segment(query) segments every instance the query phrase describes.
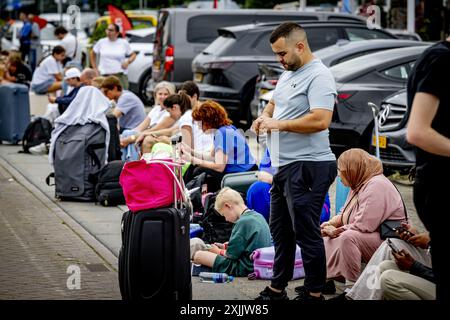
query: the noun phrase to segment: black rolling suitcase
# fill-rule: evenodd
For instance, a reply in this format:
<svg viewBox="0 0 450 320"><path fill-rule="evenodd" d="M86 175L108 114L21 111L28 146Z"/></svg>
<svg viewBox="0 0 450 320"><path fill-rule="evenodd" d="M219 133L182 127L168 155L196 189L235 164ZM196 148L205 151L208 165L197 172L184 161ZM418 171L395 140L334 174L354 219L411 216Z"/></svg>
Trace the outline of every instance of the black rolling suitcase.
<svg viewBox="0 0 450 320"><path fill-rule="evenodd" d="M122 220L122 245L119 255L119 281L122 300L140 301L153 300L190 300L192 296L191 269L190 260L190 238L189 234L191 207L188 203L175 199L173 207L153 209L134 212L129 211L124 214ZM180 169L177 177L182 181Z"/></svg>

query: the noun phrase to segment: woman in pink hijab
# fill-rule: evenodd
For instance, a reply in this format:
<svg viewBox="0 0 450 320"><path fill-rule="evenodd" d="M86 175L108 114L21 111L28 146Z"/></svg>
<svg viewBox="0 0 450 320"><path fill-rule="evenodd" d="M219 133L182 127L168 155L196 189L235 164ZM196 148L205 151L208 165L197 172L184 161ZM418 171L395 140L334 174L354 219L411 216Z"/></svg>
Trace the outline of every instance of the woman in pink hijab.
<svg viewBox="0 0 450 320"><path fill-rule="evenodd" d="M405 220L405 212L401 196L393 184L384 176L381 161L361 149L350 149L341 154L338 160L338 172L344 185L349 186L351 190L340 214L335 216L329 221L321 224L321 230L325 246L327 261L327 279L346 279L346 285L351 286L358 278L361 272L361 262L367 263L383 241L380 237L379 230L380 224L386 220Z"/></svg>

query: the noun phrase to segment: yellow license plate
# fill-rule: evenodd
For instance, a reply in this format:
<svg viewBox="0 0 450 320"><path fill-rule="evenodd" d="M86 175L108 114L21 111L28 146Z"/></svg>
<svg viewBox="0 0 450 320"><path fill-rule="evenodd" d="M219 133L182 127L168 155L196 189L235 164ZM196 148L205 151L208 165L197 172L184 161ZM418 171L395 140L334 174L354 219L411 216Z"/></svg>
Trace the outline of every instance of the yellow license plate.
<svg viewBox="0 0 450 320"><path fill-rule="evenodd" d="M202 82L203 78L203 74L201 73L195 73L194 76L194 81L197 82Z"/></svg>
<svg viewBox="0 0 450 320"><path fill-rule="evenodd" d="M384 136L379 136L378 139L378 143L379 147L384 149L385 148L387 147L387 138ZM376 137L377 136L373 135L372 140L372 145L375 146L376 146Z"/></svg>
<svg viewBox="0 0 450 320"><path fill-rule="evenodd" d="M264 89L260 89L260 95L263 95L269 91L270 90Z"/></svg>
<svg viewBox="0 0 450 320"><path fill-rule="evenodd" d="M154 61L153 66L153 68L159 70L160 68L160 66L161 62L159 61Z"/></svg>

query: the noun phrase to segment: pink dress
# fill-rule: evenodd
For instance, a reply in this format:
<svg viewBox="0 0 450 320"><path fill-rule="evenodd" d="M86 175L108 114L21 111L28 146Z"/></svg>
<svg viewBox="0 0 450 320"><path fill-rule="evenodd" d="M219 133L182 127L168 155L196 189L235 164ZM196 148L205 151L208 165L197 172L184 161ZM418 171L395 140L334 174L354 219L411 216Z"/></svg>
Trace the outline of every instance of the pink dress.
<svg viewBox="0 0 450 320"><path fill-rule="evenodd" d="M340 234L337 238L332 239L328 237L324 237L324 241L327 261L327 278L343 277L347 280L356 281L361 273L361 262L367 263L383 241L380 237L379 232L379 227L382 222L387 219L396 220L405 220L405 216L404 209L401 197L395 187L383 174L372 177L359 191L358 199L358 203L349 214L336 216L332 219L333 223L337 221L343 221L345 231ZM346 204L354 195L353 191L350 191Z"/></svg>

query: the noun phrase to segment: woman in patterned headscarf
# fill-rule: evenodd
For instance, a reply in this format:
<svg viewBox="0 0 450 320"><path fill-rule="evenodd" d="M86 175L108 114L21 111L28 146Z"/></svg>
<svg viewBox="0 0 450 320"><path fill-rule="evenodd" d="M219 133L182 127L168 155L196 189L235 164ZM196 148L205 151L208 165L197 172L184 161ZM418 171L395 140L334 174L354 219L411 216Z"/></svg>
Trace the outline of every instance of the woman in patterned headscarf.
<svg viewBox="0 0 450 320"><path fill-rule="evenodd" d="M395 187L383 174L382 162L362 149L351 149L344 152L338 159L338 172L344 184L352 188L341 212L329 221L322 224L321 229L324 239L327 261L327 278L344 278L349 287L358 279L361 272L361 262L367 263L383 241L380 237L379 226L384 220L404 220L405 214L402 199Z"/></svg>

